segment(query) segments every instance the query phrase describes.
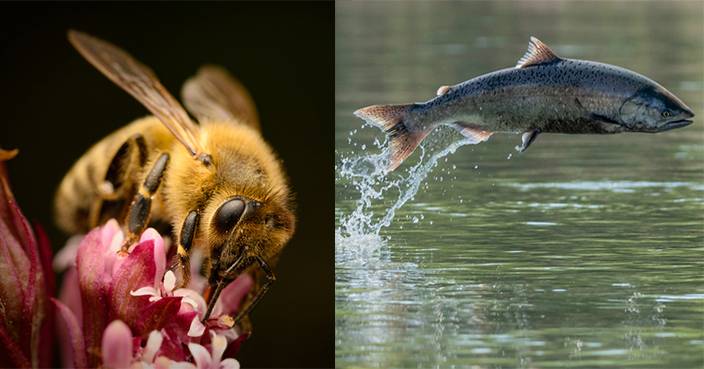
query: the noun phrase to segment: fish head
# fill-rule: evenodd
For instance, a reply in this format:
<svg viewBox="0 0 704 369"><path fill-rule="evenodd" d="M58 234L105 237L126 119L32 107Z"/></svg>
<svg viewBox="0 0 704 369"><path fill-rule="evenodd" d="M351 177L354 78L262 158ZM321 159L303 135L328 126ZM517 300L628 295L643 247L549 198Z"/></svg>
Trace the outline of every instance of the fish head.
<svg viewBox="0 0 704 369"><path fill-rule="evenodd" d="M639 90L623 102L619 110L619 118L626 131L656 133L678 128L684 127L692 123L692 119L694 115L693 111L677 97L661 86L656 85L646 87Z"/></svg>

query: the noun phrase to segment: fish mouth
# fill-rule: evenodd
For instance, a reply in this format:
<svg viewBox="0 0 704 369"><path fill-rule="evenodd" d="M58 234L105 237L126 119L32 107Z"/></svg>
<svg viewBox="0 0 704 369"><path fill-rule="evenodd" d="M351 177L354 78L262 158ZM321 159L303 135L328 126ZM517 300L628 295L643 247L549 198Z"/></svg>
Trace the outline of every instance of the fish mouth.
<svg viewBox="0 0 704 369"><path fill-rule="evenodd" d="M693 119L683 119L675 121L669 122L660 127L659 126L658 132L661 132L684 127L689 125L693 123Z"/></svg>

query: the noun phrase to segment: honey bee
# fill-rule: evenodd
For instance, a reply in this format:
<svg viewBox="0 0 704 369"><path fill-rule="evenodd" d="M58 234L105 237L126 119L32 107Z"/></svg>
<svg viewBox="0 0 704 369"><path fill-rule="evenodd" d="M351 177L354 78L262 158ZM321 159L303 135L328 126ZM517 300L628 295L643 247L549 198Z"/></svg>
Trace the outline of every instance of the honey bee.
<svg viewBox="0 0 704 369"><path fill-rule="evenodd" d="M178 251L170 263L180 285L187 285L189 275L189 256L195 248L202 248L206 257L204 269L209 285L206 295L208 306L204 319L208 318L222 289L242 273L250 273L256 282L233 321L238 322L249 314L275 280L273 269L282 250L294 232L295 219L291 194L283 168L272 149L261 136L258 117L253 101L246 89L223 69L215 66L204 66L182 87L182 99L189 112L199 121L195 124L181 105L161 84L153 72L121 49L107 42L81 32L72 30L68 32L69 40L79 53L107 77L142 103L153 115L135 121L104 138L89 149L73 166L61 182L55 198L55 213L58 226L67 233L85 232L113 217L123 222L126 236L121 252L126 253L128 247L148 225L156 223L171 224Z"/></svg>

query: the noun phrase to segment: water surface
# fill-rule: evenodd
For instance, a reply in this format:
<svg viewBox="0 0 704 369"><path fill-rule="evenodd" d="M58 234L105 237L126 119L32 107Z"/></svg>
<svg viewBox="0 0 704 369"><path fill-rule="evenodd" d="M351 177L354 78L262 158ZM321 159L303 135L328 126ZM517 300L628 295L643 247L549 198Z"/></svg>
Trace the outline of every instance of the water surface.
<svg viewBox="0 0 704 369"><path fill-rule="evenodd" d="M336 225L336 363L338 367L413 368L701 368L704 364L704 62L704 10L701 2L655 3L507 3L338 2L336 12ZM524 52L530 35L536 35L563 56L601 61L626 67L655 79L683 99L698 114L693 126L661 134L577 135L542 135L524 155L513 151L521 136L497 135L481 145L465 145L452 129L440 129L395 173L383 177L379 171L384 137L378 129L364 126L350 112L370 104L429 100L440 85L456 83L490 71L514 65Z"/></svg>

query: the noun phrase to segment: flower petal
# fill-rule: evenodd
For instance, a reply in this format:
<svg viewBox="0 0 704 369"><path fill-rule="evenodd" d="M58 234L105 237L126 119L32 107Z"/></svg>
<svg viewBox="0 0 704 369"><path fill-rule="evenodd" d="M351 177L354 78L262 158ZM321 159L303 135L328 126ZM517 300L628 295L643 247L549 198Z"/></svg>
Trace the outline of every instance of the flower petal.
<svg viewBox="0 0 704 369"><path fill-rule="evenodd" d="M102 340L102 349L103 367L113 369L128 369L132 360L133 353L132 340L132 336L129 327L123 322L119 320L115 320L109 324L105 330Z"/></svg>
<svg viewBox="0 0 704 369"><path fill-rule="evenodd" d="M169 269L164 276L163 285L167 293L171 293L173 290L175 286L176 280L175 274L170 270Z"/></svg>
<svg viewBox="0 0 704 369"><path fill-rule="evenodd" d="M189 362L171 362L169 366L170 369L198 369L195 365Z"/></svg>
<svg viewBox="0 0 704 369"><path fill-rule="evenodd" d="M180 368L186 369L196 368L193 364L185 362L178 363L174 362L168 358L163 356L159 356L154 361L156 369L167 369ZM181 366L184 364L191 365L189 366Z"/></svg>
<svg viewBox="0 0 704 369"><path fill-rule="evenodd" d="M150 286L145 286L133 291L130 291L130 295L133 296L160 296L160 294L154 287Z"/></svg>
<svg viewBox="0 0 704 369"><path fill-rule="evenodd" d="M100 234L100 241L102 245L110 245L115 238L118 233L122 233L121 229L118 223L115 219L111 219L101 227Z"/></svg>
<svg viewBox="0 0 704 369"><path fill-rule="evenodd" d="M202 250L196 248L192 253L190 257L190 281L187 287L192 290L199 291L203 292L208 284L207 279L201 275L200 270L201 267L205 258L204 254Z"/></svg>
<svg viewBox="0 0 704 369"><path fill-rule="evenodd" d="M81 242L84 236L83 233L79 235L75 235L69 238L64 245L55 256L52 264L53 268L56 272L60 272L65 270L70 267L75 266L78 249Z"/></svg>
<svg viewBox="0 0 704 369"><path fill-rule="evenodd" d="M198 316L195 311L185 311L179 310L174 319L167 322L161 330L165 337L165 341L162 347L162 351L161 355L166 356L175 361L183 361L189 356L186 344L195 340L187 335L194 318Z"/></svg>
<svg viewBox="0 0 704 369"><path fill-rule="evenodd" d="M206 327L202 324L198 315L196 315L193 319L190 326L189 330L187 334L190 337L198 337L202 336L204 332Z"/></svg>
<svg viewBox="0 0 704 369"><path fill-rule="evenodd" d="M212 360L210 353L206 349L206 348L199 344L193 343L189 343L188 347L192 355L198 369L210 369Z"/></svg>
<svg viewBox="0 0 704 369"><path fill-rule="evenodd" d="M150 363L154 361L154 358L160 347L163 341L163 336L159 331L155 330L150 333L144 350L142 354L142 360Z"/></svg>
<svg viewBox="0 0 704 369"><path fill-rule="evenodd" d="M206 310L207 306L204 299L199 293L195 291L190 289L181 288L174 291L173 294L175 296L184 296L184 301L194 307L194 310L198 312L202 316Z"/></svg>
<svg viewBox="0 0 704 369"><path fill-rule="evenodd" d="M225 369L240 369L240 365L238 361L234 359L230 358L223 360L220 364L220 368Z"/></svg>
<svg viewBox="0 0 704 369"><path fill-rule="evenodd" d="M156 230L152 228L149 228L143 232L140 238L140 243L147 241L153 241L153 246L154 248L153 253L155 265L155 275L154 286L160 285L162 276L164 275L166 263L166 254L164 244L164 240Z"/></svg>
<svg viewBox="0 0 704 369"><path fill-rule="evenodd" d="M65 305L52 297L51 301L54 305L59 319L60 327L59 331L68 337L59 340L62 346L64 365L66 367L83 368L87 367L86 350L84 340L83 333L73 312Z"/></svg>
<svg viewBox="0 0 704 369"><path fill-rule="evenodd" d="M227 342L224 336L216 334L212 331L211 338L211 347L212 363L219 363L225 350L227 346Z"/></svg>
<svg viewBox="0 0 704 369"><path fill-rule="evenodd" d="M221 315L223 314L235 316L242 299L249 291L253 285L253 278L247 273L243 273L236 279L225 287L222 291L213 311L213 315Z"/></svg>
<svg viewBox="0 0 704 369"><path fill-rule="evenodd" d="M190 355L186 345L190 342L190 338L186 336L187 327L182 329L178 326L170 324L160 330L164 338L158 354L160 357L164 357L177 362L186 360ZM179 316L175 319L178 320Z"/></svg>

